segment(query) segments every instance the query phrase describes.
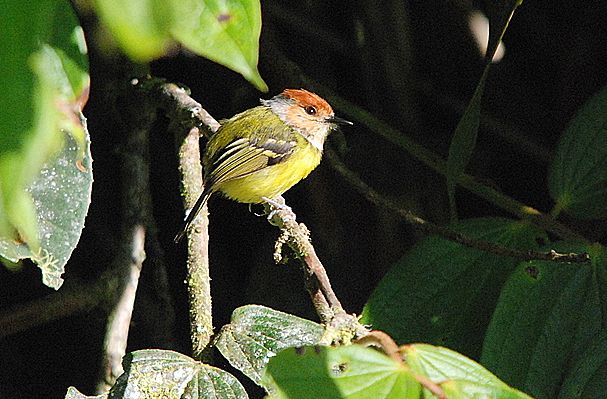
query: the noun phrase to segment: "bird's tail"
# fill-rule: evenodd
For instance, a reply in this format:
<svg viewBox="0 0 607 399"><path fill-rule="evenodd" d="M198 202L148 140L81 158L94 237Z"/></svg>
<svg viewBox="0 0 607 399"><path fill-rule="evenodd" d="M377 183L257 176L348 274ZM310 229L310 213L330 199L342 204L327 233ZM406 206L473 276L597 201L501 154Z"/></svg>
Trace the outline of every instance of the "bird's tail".
<svg viewBox="0 0 607 399"><path fill-rule="evenodd" d="M192 223L195 219L205 203L207 202L212 193L212 191L205 190L200 196L191 210L187 215L184 220L184 224L181 230L177 234L174 238L174 242L177 243L182 239Z"/></svg>

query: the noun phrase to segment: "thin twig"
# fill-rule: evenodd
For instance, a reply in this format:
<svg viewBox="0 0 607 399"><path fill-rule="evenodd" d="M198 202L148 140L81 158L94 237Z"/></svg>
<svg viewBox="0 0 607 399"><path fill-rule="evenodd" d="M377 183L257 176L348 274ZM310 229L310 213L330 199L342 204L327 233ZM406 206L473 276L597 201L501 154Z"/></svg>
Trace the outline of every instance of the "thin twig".
<svg viewBox="0 0 607 399"><path fill-rule="evenodd" d="M331 286L328 276L324 267L318 258L312 245L309 239L309 231L303 223L296 223L296 216L290 207L285 206L277 207L267 204L270 222L281 229L280 243L286 243L293 251L302 264L306 278L313 276L316 280L317 284L307 284L311 290L310 296L314 299L317 294L316 289L320 290L325 300L318 304L322 306L326 303L330 309L319 308L317 312L323 322L329 322L327 319L322 320L327 315L333 315L339 313L345 313ZM284 199L280 198L274 200L284 204ZM281 252L281 245L278 245L277 251ZM275 254L275 259L279 260L279 255Z"/></svg>
<svg viewBox="0 0 607 399"><path fill-rule="evenodd" d="M220 127L220 123L215 119L196 101L190 96L188 90L173 83L167 83L164 79L154 78L148 78L144 79L134 79L131 83L147 94L149 98L153 99L159 107L161 107L172 121L177 121L185 127L197 127L202 129L201 134L207 136L216 131Z"/></svg>
<svg viewBox="0 0 607 399"><path fill-rule="evenodd" d="M317 313L322 323L326 325L325 338L327 344L338 344L349 343L354 339L366 335L369 331L360 324L356 316L346 313L331 286L330 280L322 263L316 254L315 250L310 241L309 231L304 224L296 222L296 216L290 207L284 206L284 199L280 196L277 201L283 205L278 207L271 204L266 204L270 223L280 228L281 232L276 249L275 260L280 261L282 245L287 244L295 254L303 267L305 279L305 285Z"/></svg>
<svg viewBox="0 0 607 399"><path fill-rule="evenodd" d="M523 251L505 247L488 241L478 240L452 230L446 227L440 226L427 221L417 216L410 211L402 208L376 191L364 182L353 172L346 167L329 147L326 151L325 157L329 160L333 168L341 174L351 186L352 186L368 200L373 203L391 210L397 214L407 222L427 234L436 234L448 240L456 242L465 246L502 256L513 257L517 259L525 261L534 260L539 260L574 263L583 263L591 261L587 253L583 253L579 254L575 253L562 254L552 250L548 252L541 252L529 250Z"/></svg>
<svg viewBox="0 0 607 399"><path fill-rule="evenodd" d="M403 364L405 363L400 349L392 337L382 331L374 330L354 341L355 343L364 346L374 346L379 348L389 357L399 364ZM437 397L442 399L446 399L446 395L439 385L425 376L413 374L413 376L422 386L430 391Z"/></svg>
<svg viewBox="0 0 607 399"><path fill-rule="evenodd" d="M122 360L126 352L129 330L140 274L145 256L144 244L145 242L145 230L143 226L136 226L132 233L132 240L131 245L132 249L131 256L132 261L128 268L128 273L124 276L125 280L122 286L122 291L117 301L108 318L109 321L106 327L106 332L103 347L102 369L104 374L101 381L97 387L97 393L102 394L107 393L114 384L119 376L123 373Z"/></svg>
<svg viewBox="0 0 607 399"><path fill-rule="evenodd" d="M98 279L94 283L70 286L65 286L59 291L38 299L25 303L15 305L0 312L0 339L49 323L89 310L97 306L106 299L108 290L108 279Z"/></svg>
<svg viewBox="0 0 607 399"><path fill-rule="evenodd" d="M364 336L356 340L355 343L364 346L374 346L378 347L388 356L398 363L403 363L403 359L398 346L391 336L384 332L379 330L373 330Z"/></svg>

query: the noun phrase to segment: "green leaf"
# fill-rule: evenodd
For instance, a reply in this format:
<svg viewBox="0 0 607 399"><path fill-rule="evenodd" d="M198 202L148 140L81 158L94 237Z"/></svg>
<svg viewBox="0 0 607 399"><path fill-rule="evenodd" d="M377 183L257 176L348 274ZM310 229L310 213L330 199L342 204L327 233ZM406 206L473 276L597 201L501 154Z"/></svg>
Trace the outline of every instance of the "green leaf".
<svg viewBox="0 0 607 399"><path fill-rule="evenodd" d="M449 381L441 385L442 388L447 398L452 399L488 398L505 399L531 399L531 397L519 391L509 387L495 386L490 386L464 381Z"/></svg>
<svg viewBox="0 0 607 399"><path fill-rule="evenodd" d="M79 240L90 202L92 185L92 174L90 148L88 138L83 159L82 148L70 135L66 135L66 142L57 157L45 164L35 180L26 188L26 192L33 201L38 229L39 248L32 250L28 245L0 237L0 255L13 262L30 257L40 267L44 284L55 289L59 289L63 281L61 276L64 272L64 268Z"/></svg>
<svg viewBox="0 0 607 399"><path fill-rule="evenodd" d="M414 344L401 346L401 352L414 373L423 376L440 385L449 398L493 397L498 398L529 398L529 396L508 386L494 375L479 364L468 358L450 349L424 344Z"/></svg>
<svg viewBox="0 0 607 399"><path fill-rule="evenodd" d="M446 173L447 185L451 210L452 219L456 221L455 190L458 178L463 174L470 160L476 145L480 120L481 104L484 87L488 74L490 63L488 63L485 68L471 100L468 105L454 132L449 149L449 153L447 161Z"/></svg>
<svg viewBox="0 0 607 399"><path fill-rule="evenodd" d="M560 139L556 154L550 168L549 181L550 194L556 203L554 213L564 211L580 219L595 219L607 217L607 88L604 88L581 107Z"/></svg>
<svg viewBox="0 0 607 399"><path fill-rule="evenodd" d="M0 35L0 84L3 88L3 94L0 98L0 255L12 261L28 257L38 262L43 270L43 281L54 289L60 287L62 270L78 240L90 198L90 183L92 179L87 135L81 111L88 96L89 79L85 45L81 29L68 1L42 0L24 3L12 0L0 3L0 9L5 25L12 35ZM69 243L62 235L53 240L44 236L56 230L47 228L46 222L54 223L60 217L70 218L77 217L81 221L66 226L71 229ZM60 186L67 180L60 162L68 162L72 171L77 168L86 170L78 174L77 184L85 184L72 193L78 200L72 198L71 187ZM70 216L63 215L45 198L52 192L61 210ZM41 184L58 174L58 179L51 179L56 186L40 189ZM58 194L64 195L64 202L59 201ZM65 207L67 200L74 208ZM58 243L60 248L48 247Z"/></svg>
<svg viewBox="0 0 607 399"><path fill-rule="evenodd" d="M260 90L267 91L267 86L257 70L261 24L261 8L259 0L134 0L130 1L114 0L97 0L95 4L101 19L107 27L118 44L127 55L137 62L147 62L167 54L172 47L181 44L193 52L225 66L239 73Z"/></svg>
<svg viewBox="0 0 607 399"><path fill-rule="evenodd" d="M395 264L379 283L364 308L361 322L387 332L398 342L425 342L447 346L474 357L480 354L483 337L503 285L510 273L519 262L515 259L494 255L470 248L436 237L430 237L421 241L405 257ZM523 250L537 248L537 240L545 240L545 234L538 229L523 222L497 218L484 218L461 221L453 229L474 238L480 239Z"/></svg>
<svg viewBox="0 0 607 399"><path fill-rule="evenodd" d="M598 245L588 247L583 245L562 243L555 248L562 251L589 252L593 264L566 264L534 261L522 263L513 274L505 286L487 332L482 355L482 362L508 383L525 390L539 398L571 397L562 395L564 390L582 392L586 390L596 392L596 385L604 387L607 380L604 350L588 352L588 348L602 343L606 332L607 292L604 288L607 282L605 249Z"/></svg>
<svg viewBox="0 0 607 399"><path fill-rule="evenodd" d="M297 349L291 348L283 351L269 361L263 378L266 384L275 386L276 394L271 397L282 398L321 398L325 399L342 398L355 399L372 398L376 399L389 398L401 399L412 398L419 398L421 394L421 387L409 369L375 350L356 345L335 348L329 347L310 347Z"/></svg>
<svg viewBox="0 0 607 399"><path fill-rule="evenodd" d="M576 362L572 364L569 372L563 382L559 398L601 398L607 391L607 331L601 331L592 341L587 347Z"/></svg>
<svg viewBox="0 0 607 399"><path fill-rule="evenodd" d="M241 74L261 91L268 91L267 86L259 74L257 68L261 27L261 8L259 0L181 0L174 3L178 6L177 13L180 22L174 25L172 32L175 38L192 51L223 65Z"/></svg>
<svg viewBox="0 0 607 399"><path fill-rule="evenodd" d="M436 383L441 383L451 380L456 380L465 381L478 384L507 387L508 386L497 377L477 363L465 356L447 348L425 344L410 344L401 347L401 351L412 371L419 375L423 375Z"/></svg>
<svg viewBox="0 0 607 399"><path fill-rule="evenodd" d="M164 350L140 350L128 354L123 361L125 371L119 378L110 391L109 397L114 399L119 398L142 398L183 399L193 398L244 399L248 397L242 385L230 374L222 370L203 364L176 352Z"/></svg>
<svg viewBox="0 0 607 399"><path fill-rule="evenodd" d="M132 0L128 1L116 0L96 0L95 6L101 20L111 33L112 37L127 55L135 61L140 62L147 62L165 55L173 43L170 33L171 25L178 23L174 11L174 1L150 0Z"/></svg>
<svg viewBox="0 0 607 399"><path fill-rule="evenodd" d="M522 0L503 0L491 3L492 14L490 16L490 34L484 69L471 100L457 126L451 141L447 162L446 175L448 192L451 209L452 220L456 220L455 189L458 179L464 172L472 156L477 140L481 109L482 96L493 56L515 10Z"/></svg>
<svg viewBox="0 0 607 399"><path fill-rule="evenodd" d="M216 341L215 345L232 366L240 370L257 384L261 383L262 372L271 357L285 348L292 347L318 344L323 336L324 330L321 325L295 316L258 305L248 305L237 309L232 313L231 323L223 327Z"/></svg>

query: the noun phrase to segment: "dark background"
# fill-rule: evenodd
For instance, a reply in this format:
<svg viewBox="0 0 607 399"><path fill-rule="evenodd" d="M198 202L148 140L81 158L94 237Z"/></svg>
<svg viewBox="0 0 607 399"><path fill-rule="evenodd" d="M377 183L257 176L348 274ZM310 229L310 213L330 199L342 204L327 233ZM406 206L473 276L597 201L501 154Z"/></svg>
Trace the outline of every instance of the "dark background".
<svg viewBox="0 0 607 399"><path fill-rule="evenodd" d="M270 87L270 93L260 93L235 72L181 50L151 65L152 75L188 85L194 98L219 120L257 104L259 98L269 98L287 87L302 87L301 78L285 65L285 58L295 63L307 77L366 109L433 151L446 157L450 138L484 66L467 24L468 13L484 4L462 1L265 1L261 2L263 22L259 70ZM546 212L553 206L546 189L547 163L558 139L577 108L607 81L607 2L527 1L518 9L505 36L506 58L492 67L484 95L484 115L478 145L468 171L515 198ZM334 289L348 312L359 314L368 296L388 268L421 236L390 212L364 201L325 161L310 177L285 194L288 203L311 230L313 243L331 278ZM176 246L171 241L183 217L173 139L164 132L167 122L160 116L150 137L150 177L155 243L146 247L148 259L144 265L131 330L128 350L157 347L189 353L187 302L184 284L184 245ZM243 206L215 196L210 203L210 254L215 328L226 324L234 307L255 302L317 321L296 262L276 266L271 258L277 230ZM96 280L111 266L122 221L129 212L120 206L126 188L121 185L120 164L125 148L122 125L107 98L117 82L128 78L134 69L99 51L94 42L94 17L82 19L91 53L91 98L85 110L91 134L95 181L91 208L81 242L67 266L65 291ZM106 307L96 306L0 340L0 398L61 398L70 384L91 395L98 377ZM423 217L441 224L449 221L444 179L401 150L356 124L330 139L346 164L374 188ZM28 263L19 273L0 268L0 304L5 310L54 293L41 284L38 270ZM457 198L461 218L505 214L473 195L459 189ZM544 149L530 151L525 139ZM516 134L514 141L504 139L505 134Z"/></svg>

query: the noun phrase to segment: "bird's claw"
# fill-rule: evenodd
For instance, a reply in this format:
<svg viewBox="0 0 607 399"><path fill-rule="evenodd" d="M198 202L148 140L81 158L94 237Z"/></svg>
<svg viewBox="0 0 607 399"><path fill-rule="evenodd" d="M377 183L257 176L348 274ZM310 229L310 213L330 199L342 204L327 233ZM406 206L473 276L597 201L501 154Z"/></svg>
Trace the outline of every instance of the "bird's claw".
<svg viewBox="0 0 607 399"><path fill-rule="evenodd" d="M281 196L277 199L271 199L267 197L261 197L271 209L267 217L268 221L272 222L275 216L280 212L282 212L282 219L286 221L287 220L295 220L295 216L291 208L284 203L284 200Z"/></svg>

